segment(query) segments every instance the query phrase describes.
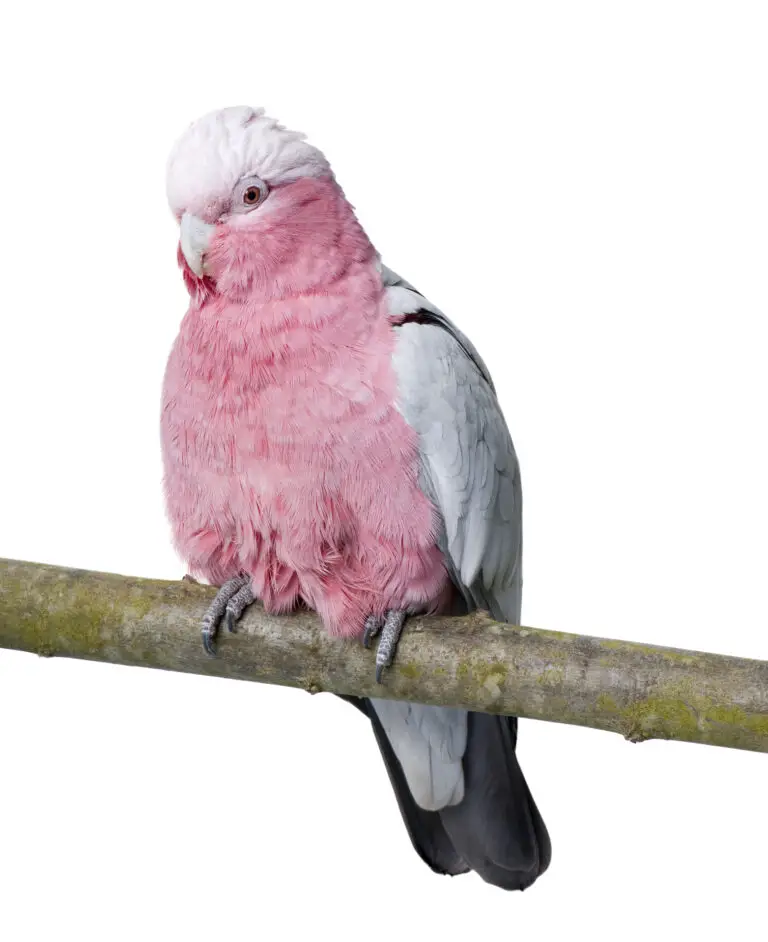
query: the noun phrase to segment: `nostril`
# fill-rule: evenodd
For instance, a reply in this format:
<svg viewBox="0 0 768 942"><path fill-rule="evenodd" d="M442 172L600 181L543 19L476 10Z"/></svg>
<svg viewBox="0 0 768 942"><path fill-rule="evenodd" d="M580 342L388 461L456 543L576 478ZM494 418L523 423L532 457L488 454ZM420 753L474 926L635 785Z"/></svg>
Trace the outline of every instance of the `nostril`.
<svg viewBox="0 0 768 942"><path fill-rule="evenodd" d="M226 210L228 205L228 199L218 199L209 201L205 203L197 215L203 221L208 224L215 224Z"/></svg>

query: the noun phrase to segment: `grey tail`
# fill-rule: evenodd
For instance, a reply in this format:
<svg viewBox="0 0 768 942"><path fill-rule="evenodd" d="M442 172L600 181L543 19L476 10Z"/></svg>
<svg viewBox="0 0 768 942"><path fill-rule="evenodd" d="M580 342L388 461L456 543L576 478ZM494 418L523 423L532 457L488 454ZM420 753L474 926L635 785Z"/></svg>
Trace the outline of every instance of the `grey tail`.
<svg viewBox="0 0 768 942"><path fill-rule="evenodd" d="M410 792L405 777L376 712L368 700L349 696L341 697L353 704L370 719L405 825L414 848L424 862L436 873L454 876L469 871L469 867L457 853L440 818L440 812L426 810L417 805Z"/></svg>
<svg viewBox="0 0 768 942"><path fill-rule="evenodd" d="M525 780L516 756L517 718L470 712L468 716L468 739L464 758L465 794L461 803L440 810L441 821L457 853L486 882L508 890L523 890L530 886L548 868L551 857L551 844L545 825Z"/></svg>
<svg viewBox="0 0 768 942"><path fill-rule="evenodd" d="M465 783L464 797L459 804L436 811L427 811L416 804L407 785L404 774L375 711L368 700L344 697L370 718L407 829L416 852L437 873L455 875L473 870L486 882L507 890L522 890L530 886L550 865L551 845L547 831L516 758L517 720L513 717L469 712L468 717L468 739L463 764Z"/></svg>

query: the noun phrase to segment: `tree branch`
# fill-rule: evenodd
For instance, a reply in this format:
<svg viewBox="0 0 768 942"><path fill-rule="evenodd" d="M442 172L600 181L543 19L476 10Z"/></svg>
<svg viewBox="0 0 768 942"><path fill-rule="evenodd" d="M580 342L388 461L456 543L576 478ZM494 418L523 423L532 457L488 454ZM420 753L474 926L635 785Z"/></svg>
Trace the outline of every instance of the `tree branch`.
<svg viewBox="0 0 768 942"><path fill-rule="evenodd" d="M617 732L634 741L660 737L768 753L768 662L673 649L499 624L482 612L464 617L419 617L409 621L399 647L396 663L387 673L382 687L374 682L374 655L360 644L328 637L315 614L305 610L288 616L271 616L255 605L246 613L236 634L221 633L216 659L203 653L198 623L216 590L196 583L149 580L0 559L0 647L29 651L44 656L64 656L292 686L315 692L387 697L560 722Z"/></svg>

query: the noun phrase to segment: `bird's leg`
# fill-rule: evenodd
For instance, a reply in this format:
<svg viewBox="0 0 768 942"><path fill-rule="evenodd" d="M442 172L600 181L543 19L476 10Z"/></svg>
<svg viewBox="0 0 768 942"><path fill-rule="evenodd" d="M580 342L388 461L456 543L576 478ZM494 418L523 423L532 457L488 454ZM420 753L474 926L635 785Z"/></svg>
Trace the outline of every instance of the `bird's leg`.
<svg viewBox="0 0 768 942"><path fill-rule="evenodd" d="M376 683L381 683L384 669L390 666L394 659L400 637L406 617L406 612L402 611L390 610L385 616L376 655ZM368 623L366 623L366 633L368 629Z"/></svg>
<svg viewBox="0 0 768 942"><path fill-rule="evenodd" d="M202 619L202 634L203 646L208 654L215 656L213 641L216 636L220 622L228 608L230 601L234 601L241 591L249 582L248 577L241 575L227 581L218 591L213 601ZM238 617L243 612L241 607Z"/></svg>

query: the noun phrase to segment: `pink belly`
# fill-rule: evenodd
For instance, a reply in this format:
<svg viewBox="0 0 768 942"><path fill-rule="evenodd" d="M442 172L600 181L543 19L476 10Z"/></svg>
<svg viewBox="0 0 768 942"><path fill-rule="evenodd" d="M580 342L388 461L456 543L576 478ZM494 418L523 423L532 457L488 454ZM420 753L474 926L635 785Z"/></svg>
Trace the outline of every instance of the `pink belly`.
<svg viewBox="0 0 768 942"><path fill-rule="evenodd" d="M290 611L300 600L319 613L330 633L347 636L361 634L367 615L392 608L419 611L440 608L450 587L443 560L435 541L433 509L415 483L413 470L392 457L380 468L346 466L343 471L314 471L262 463L248 472L223 479L218 475L190 476L181 469L168 473L166 485L177 547L194 573L218 585L242 571L251 575L254 592L270 612Z"/></svg>
<svg viewBox="0 0 768 942"><path fill-rule="evenodd" d="M162 427L167 505L177 548L192 572L217 585L242 571L251 575L254 592L272 612L288 611L301 600L320 614L329 632L347 636L362 633L366 616L389 609L434 610L444 602L450 584L436 540L436 511L417 485L418 457L415 436L395 407L376 392L366 401L339 406L337 389L325 404L321 393L309 392L288 403L275 398L274 388L247 397L247 403L223 406L206 392L207 385L182 384L175 391L167 381ZM172 357L169 378L187 373L175 369Z"/></svg>

